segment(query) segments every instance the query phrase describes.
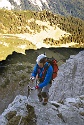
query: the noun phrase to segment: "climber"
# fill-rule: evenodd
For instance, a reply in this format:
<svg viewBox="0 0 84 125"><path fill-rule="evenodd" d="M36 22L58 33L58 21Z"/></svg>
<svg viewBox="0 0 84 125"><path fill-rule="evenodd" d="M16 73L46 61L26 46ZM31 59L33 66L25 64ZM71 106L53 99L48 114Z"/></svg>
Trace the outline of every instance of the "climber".
<svg viewBox="0 0 84 125"><path fill-rule="evenodd" d="M49 97L49 88L51 87L52 81L51 82L52 77L53 69L51 65L48 65L50 64L46 61L46 57L47 58L45 54L42 54L38 56L36 62L37 62L34 68L30 78L32 80L37 79L39 81L38 86L37 84L35 88L37 89L37 93L40 103L41 101L43 105L46 105L48 101ZM46 68L47 67L49 68Z"/></svg>

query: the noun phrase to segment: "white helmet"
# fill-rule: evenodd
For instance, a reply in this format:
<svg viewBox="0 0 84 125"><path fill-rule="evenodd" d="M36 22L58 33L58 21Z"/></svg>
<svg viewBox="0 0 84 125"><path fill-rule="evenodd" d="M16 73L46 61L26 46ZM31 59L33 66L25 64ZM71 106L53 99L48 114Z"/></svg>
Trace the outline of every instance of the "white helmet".
<svg viewBox="0 0 84 125"><path fill-rule="evenodd" d="M42 54L38 56L36 61L37 63L37 65L40 61L42 59L46 57L46 55Z"/></svg>

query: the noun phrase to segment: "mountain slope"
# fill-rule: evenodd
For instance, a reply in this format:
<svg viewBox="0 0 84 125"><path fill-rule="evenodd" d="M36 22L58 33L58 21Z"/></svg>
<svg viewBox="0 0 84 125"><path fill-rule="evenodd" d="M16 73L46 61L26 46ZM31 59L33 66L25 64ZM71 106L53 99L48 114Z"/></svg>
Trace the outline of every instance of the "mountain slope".
<svg viewBox="0 0 84 125"><path fill-rule="evenodd" d="M25 10L29 10L40 11L46 9L44 10L49 10L54 13L63 15L67 16L69 15L81 18L82 19L84 19L84 1L82 0L52 0L54 1L50 0L1 0L0 3L0 8L4 8L2 7L10 9ZM4 4L5 3L7 4Z"/></svg>
<svg viewBox="0 0 84 125"><path fill-rule="evenodd" d="M50 47L69 47L84 48L84 21L78 18L71 17L66 17L58 15L56 15L48 11L37 12L29 11L13 11L1 9L0 12L0 21L1 19L0 26L0 49L1 51L0 56L0 60L2 60L4 59L10 54L14 51L20 52L25 54L25 50L28 49L35 49L43 47L49 48Z"/></svg>
<svg viewBox="0 0 84 125"><path fill-rule="evenodd" d="M51 86L49 94L50 94L49 102L46 106L42 106L42 105L38 100L36 91L32 91L30 94L29 98L27 98L27 96L26 90L24 94L25 95L17 95L12 103L11 102L8 106L0 116L0 125L16 125L20 123L22 125L22 124L29 125L52 125L60 124L61 125L83 125L84 123L84 84L83 86L84 78L84 66L83 68L84 62L84 51L80 51L77 55L70 56L70 57L64 64L59 67L59 71L57 77L53 82L52 86ZM32 85L30 84L32 86L34 86L33 82ZM26 88L27 90L27 86L26 84ZM4 103L4 100L3 101Z"/></svg>
<svg viewBox="0 0 84 125"><path fill-rule="evenodd" d="M23 95L27 95L27 86L30 82L29 83L29 78L31 74L31 72L33 69L34 64L36 63L36 59L38 55L43 53L45 52L48 57L52 57L53 56L58 62L59 67L62 64L66 62L66 61L70 56L70 55L74 54L75 55L79 53L79 52L83 50L84 49L78 48L73 49L71 48L41 48L42 49L35 50L31 49L33 50L26 50L25 55L20 53L14 52L10 55L7 56L6 60L4 60L0 61L0 114L2 113L4 109L8 106L8 104L12 102L16 95L17 96L19 94Z"/></svg>

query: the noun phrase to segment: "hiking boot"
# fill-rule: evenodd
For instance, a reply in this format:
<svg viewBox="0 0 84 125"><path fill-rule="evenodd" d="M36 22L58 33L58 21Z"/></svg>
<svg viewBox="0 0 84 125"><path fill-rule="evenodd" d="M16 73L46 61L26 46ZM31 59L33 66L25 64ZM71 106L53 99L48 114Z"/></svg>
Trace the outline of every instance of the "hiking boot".
<svg viewBox="0 0 84 125"><path fill-rule="evenodd" d="M39 102L42 102L43 100L41 96L39 99Z"/></svg>
<svg viewBox="0 0 84 125"><path fill-rule="evenodd" d="M48 98L44 98L43 103L41 104L46 105L48 102Z"/></svg>
<svg viewBox="0 0 84 125"><path fill-rule="evenodd" d="M40 95L38 96L39 102L42 102L43 100L42 96Z"/></svg>

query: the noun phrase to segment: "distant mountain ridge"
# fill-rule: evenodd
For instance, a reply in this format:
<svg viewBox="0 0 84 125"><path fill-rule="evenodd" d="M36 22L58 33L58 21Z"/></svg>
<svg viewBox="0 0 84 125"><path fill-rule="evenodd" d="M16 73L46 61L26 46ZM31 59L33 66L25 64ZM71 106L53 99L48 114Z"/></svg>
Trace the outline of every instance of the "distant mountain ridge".
<svg viewBox="0 0 84 125"><path fill-rule="evenodd" d="M69 15L73 16L78 17L82 19L84 19L84 0L1 0L0 3L0 8L5 8L19 10L27 10L40 11L46 9L44 10L49 10L54 13L63 15L68 16L68 15L71 16Z"/></svg>

